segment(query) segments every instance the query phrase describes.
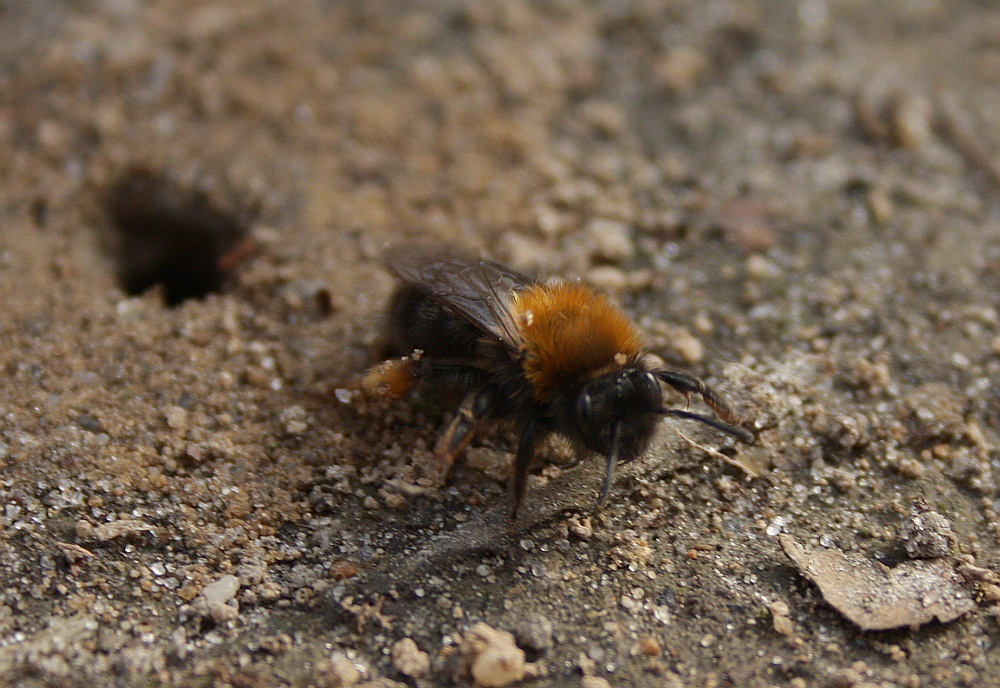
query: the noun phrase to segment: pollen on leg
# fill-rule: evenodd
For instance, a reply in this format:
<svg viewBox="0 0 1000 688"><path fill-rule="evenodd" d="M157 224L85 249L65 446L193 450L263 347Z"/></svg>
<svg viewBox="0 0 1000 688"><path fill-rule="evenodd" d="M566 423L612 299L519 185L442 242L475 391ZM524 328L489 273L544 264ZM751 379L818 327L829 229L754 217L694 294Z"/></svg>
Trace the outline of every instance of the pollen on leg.
<svg viewBox="0 0 1000 688"><path fill-rule="evenodd" d="M365 395L374 398L400 399L407 395L413 388L417 381L419 365L419 358L414 355L401 358L385 361L368 369L356 385Z"/></svg>

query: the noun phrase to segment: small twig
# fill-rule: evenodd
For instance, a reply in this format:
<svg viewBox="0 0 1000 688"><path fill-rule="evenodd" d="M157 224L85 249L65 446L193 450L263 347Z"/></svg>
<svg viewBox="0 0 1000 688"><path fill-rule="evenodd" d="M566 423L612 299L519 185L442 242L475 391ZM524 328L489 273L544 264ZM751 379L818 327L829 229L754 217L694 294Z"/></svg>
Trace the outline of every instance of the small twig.
<svg viewBox="0 0 1000 688"><path fill-rule="evenodd" d="M701 444L693 440L682 432L678 431L678 435L690 445L739 469L752 478L756 478L760 477L760 473L751 467L733 459L726 455L716 450Z"/></svg>
<svg viewBox="0 0 1000 688"><path fill-rule="evenodd" d="M960 108L956 97L951 93L939 92L937 98L938 121L941 132L968 162L972 166L984 174L992 185L1000 191L1000 168L981 142L981 138L975 134L967 114Z"/></svg>

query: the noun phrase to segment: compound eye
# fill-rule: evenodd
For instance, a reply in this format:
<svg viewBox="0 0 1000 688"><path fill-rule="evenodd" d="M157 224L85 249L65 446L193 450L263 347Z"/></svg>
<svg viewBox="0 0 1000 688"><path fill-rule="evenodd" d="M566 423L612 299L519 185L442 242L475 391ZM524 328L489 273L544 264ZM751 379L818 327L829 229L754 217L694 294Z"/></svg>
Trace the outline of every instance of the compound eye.
<svg viewBox="0 0 1000 688"><path fill-rule="evenodd" d="M578 423L581 426L586 425L593 416L593 401L591 395L587 392L583 392L578 396L575 410Z"/></svg>
<svg viewBox="0 0 1000 688"><path fill-rule="evenodd" d="M599 452L598 440L600 420L597 416L601 413L600 406L600 400L591 393L585 391L578 396L575 410L577 430L585 445L594 450Z"/></svg>
<svg viewBox="0 0 1000 688"><path fill-rule="evenodd" d="M646 403L654 408L659 408L662 404L662 391L656 378L652 373L644 371L641 378L642 382L636 387L641 387L641 393Z"/></svg>

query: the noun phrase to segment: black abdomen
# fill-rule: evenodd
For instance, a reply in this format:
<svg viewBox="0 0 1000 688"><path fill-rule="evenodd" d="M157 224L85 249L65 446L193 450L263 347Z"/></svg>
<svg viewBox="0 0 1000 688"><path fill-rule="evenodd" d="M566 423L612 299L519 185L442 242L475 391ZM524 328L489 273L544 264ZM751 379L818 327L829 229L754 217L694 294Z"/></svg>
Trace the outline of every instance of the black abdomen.
<svg viewBox="0 0 1000 688"><path fill-rule="evenodd" d="M409 286L400 286L393 296L388 309L389 321L386 328L386 339L383 345L383 358L390 358L408 355L416 349L422 350L427 357L438 359L471 360L476 358L477 343L482 339L482 332L463 318L457 316L423 291Z"/></svg>

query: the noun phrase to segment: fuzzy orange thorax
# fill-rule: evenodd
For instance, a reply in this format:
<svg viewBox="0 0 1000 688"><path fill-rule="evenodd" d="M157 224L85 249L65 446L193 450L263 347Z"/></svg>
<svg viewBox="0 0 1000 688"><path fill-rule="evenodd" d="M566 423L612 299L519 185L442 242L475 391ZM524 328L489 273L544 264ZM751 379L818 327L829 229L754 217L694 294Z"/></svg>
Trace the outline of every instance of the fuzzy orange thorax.
<svg viewBox="0 0 1000 688"><path fill-rule="evenodd" d="M603 295L580 283L534 284L514 295L513 309L522 337L523 368L532 387L536 401L547 402L560 386L590 379L632 360L640 353L640 338L630 319Z"/></svg>

